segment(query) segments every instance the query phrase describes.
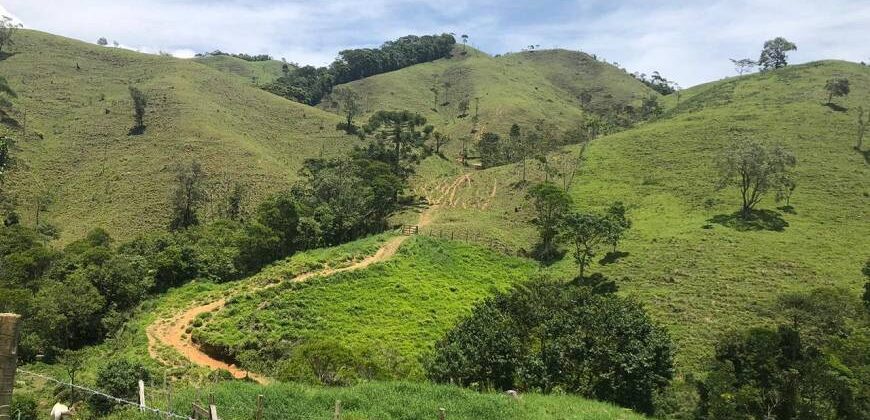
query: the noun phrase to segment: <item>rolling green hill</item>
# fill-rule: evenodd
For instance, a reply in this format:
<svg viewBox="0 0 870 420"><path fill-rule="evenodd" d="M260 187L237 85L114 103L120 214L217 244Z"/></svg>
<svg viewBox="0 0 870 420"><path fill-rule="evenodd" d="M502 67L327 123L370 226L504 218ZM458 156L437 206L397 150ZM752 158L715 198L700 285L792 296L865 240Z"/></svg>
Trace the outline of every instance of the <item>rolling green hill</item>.
<svg viewBox="0 0 870 420"><path fill-rule="evenodd" d="M269 83L279 78L283 74L282 70L283 62L277 60L257 61L248 61L235 57L227 55L205 55L207 56L197 57L192 60L199 63L212 67L223 72L237 76L241 79L249 83L258 84L264 84Z"/></svg>
<svg viewBox="0 0 870 420"><path fill-rule="evenodd" d="M12 116L16 121L0 125L0 135L10 135L18 140L14 153L19 163L5 186L17 200L23 223L33 224L37 197L50 195L53 199L43 216L62 229L62 242L73 240L92 227L105 226L114 237L123 240L142 232L163 226L169 221L167 204L172 185L174 165L196 159L201 162L213 186L236 180L249 188L252 203L265 194L289 184L302 161L309 156L343 154L356 140L334 131L338 116L289 101L253 87L249 80L227 74L196 62L93 45L36 31L21 30L10 55L0 62L0 72L18 94ZM143 135L127 135L132 123L132 107L127 85L135 85L145 93L149 103L145 118L146 129Z"/></svg>
<svg viewBox="0 0 870 420"><path fill-rule="evenodd" d="M617 279L622 293L639 297L658 320L668 325L679 345L678 360L682 366L696 367L711 351L715 337L727 329L768 322L774 313L773 300L780 293L827 285L847 287L857 294L863 282L860 270L870 253L870 168L862 154L854 150L858 106L870 107L870 69L850 62L824 61L705 84L685 91L678 104L670 97L665 118L591 142L586 162L569 188L577 209L601 211L615 200L626 202L634 225L620 249L630 254L613 264L594 264L592 269ZM417 180L417 192L442 206L431 224L433 230L496 239L517 249L531 249L536 234L529 223L533 213L524 200L525 189L515 186L520 177L518 164L472 172L461 182L455 182L458 167L435 156L425 162ZM797 188L791 200L794 214L779 209L770 196L759 207L775 211L787 225L782 231L762 230L739 231L715 221L725 220L740 207L737 190L715 191L714 157L742 135L787 146L797 155ZM834 99L840 107L825 106L824 81L836 75L850 79L852 90L847 98ZM551 269L567 278L576 272L570 255ZM550 156L551 162L577 154L577 145ZM531 180L542 181L545 175L532 164Z"/></svg>
<svg viewBox="0 0 870 420"><path fill-rule="evenodd" d="M585 112L601 112L629 104L637 105L640 99L656 93L624 71L581 52L562 50L545 50L517 53L494 57L473 49L457 46L452 57L370 77L343 85L357 92L361 98L364 114L361 119L380 109L411 110L423 115L440 130L453 135L454 141L447 147L448 153L458 153L460 146L459 138L469 136L473 127L472 116L478 111L480 123L479 131L491 131L506 134L513 122L528 126L542 119L563 129L571 128ZM464 99L469 101L467 116L459 117L459 103ZM327 100L319 106L334 111L338 109L336 103ZM589 95L589 103L583 103L584 93ZM437 89L437 100L433 88Z"/></svg>
<svg viewBox="0 0 870 420"><path fill-rule="evenodd" d="M474 303L491 294L493 290L503 290L511 285L529 278L538 268L532 261L504 256L480 247L475 247L456 242L419 237L405 244L391 260L364 270L347 272L307 280L301 283L285 282L281 286L231 298L224 309L205 318L202 327L193 329L192 335L194 339L211 347L222 349L234 359L276 362L257 356L263 348L278 348L283 342L336 341L356 354L365 354L372 358L371 365L388 375L403 378L423 378L421 359L458 319L469 312ZM259 283L274 276L269 270L251 278Z"/></svg>

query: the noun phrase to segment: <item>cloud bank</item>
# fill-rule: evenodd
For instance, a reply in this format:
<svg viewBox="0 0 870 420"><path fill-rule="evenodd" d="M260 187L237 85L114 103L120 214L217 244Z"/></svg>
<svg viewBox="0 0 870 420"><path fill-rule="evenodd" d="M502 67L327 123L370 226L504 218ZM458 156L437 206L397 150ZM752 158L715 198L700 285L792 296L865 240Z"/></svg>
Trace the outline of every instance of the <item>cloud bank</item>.
<svg viewBox="0 0 870 420"><path fill-rule="evenodd" d="M601 56L632 71L650 73L655 70L687 87L734 74L728 58L756 57L764 40L783 35L797 44L799 49L791 55L794 63L830 58L870 62L870 2L863 0L829 0L825 1L777 0L648 1L628 0L521 1L349 0L299 0L295 1L237 0L74 0L1 0L8 11L19 17L28 27L93 42L102 36L143 52L167 51L182 56L213 50L269 55L304 64L324 65L332 60L340 49L373 46L401 35L449 32L469 34L472 44L490 53L514 52L528 45L578 49Z"/></svg>

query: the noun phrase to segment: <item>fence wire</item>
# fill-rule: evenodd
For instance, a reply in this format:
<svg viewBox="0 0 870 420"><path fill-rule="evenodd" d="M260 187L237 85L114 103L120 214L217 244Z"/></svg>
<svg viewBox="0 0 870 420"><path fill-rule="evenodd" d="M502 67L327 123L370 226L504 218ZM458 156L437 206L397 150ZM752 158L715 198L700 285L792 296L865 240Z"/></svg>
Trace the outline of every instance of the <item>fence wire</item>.
<svg viewBox="0 0 870 420"><path fill-rule="evenodd" d="M144 406L142 406L137 402L130 401L125 399L113 396L103 392L78 385L62 381L49 376L17 368L17 372L46 380L60 385L74 388L83 391L92 395L96 395L117 403L133 406L160 416L166 417L183 419L187 420L191 417L176 414L166 410Z"/></svg>

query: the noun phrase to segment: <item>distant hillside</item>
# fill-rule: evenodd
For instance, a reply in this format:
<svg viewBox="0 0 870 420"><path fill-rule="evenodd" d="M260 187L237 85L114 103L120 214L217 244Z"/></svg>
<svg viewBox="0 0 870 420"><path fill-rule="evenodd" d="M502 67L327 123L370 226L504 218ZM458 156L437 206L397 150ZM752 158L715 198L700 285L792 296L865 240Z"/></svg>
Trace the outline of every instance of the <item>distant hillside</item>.
<svg viewBox="0 0 870 420"><path fill-rule="evenodd" d="M205 55L207 56L197 57L191 60L214 68L223 72L237 76L247 82L260 85L270 83L283 75L282 67L285 63L278 60L256 61L248 61L229 55Z"/></svg>
<svg viewBox="0 0 870 420"><path fill-rule="evenodd" d="M710 83L685 90L679 99L668 97L665 118L591 142L586 161L569 189L578 209L601 211L615 200L626 202L634 225L620 249L629 254L615 263L593 264L592 269L617 279L623 293L639 297L659 321L669 325L680 347L678 355L681 365L695 365L711 352L716 335L733 327L764 323L774 312L773 299L777 294L825 285L844 286L858 294L863 281L860 270L870 253L870 164L855 150L857 107L870 108L870 68L853 63L824 61ZM416 182L418 193L441 205L431 229L440 232L488 236L517 248L530 249L536 234L530 223L532 211L524 199L525 189L514 186L521 176L518 164L472 172L461 182L454 181L461 169L437 157L425 161ZM716 222L738 210L740 201L737 190L715 191L714 157L741 135L772 143L781 143L797 154L797 188L790 201L795 214L784 211L769 195L759 207L777 212L786 225L783 230L739 231ZM845 98L835 98L836 106L826 106L825 81L834 76L849 78L852 92ZM553 268L567 278L576 274L576 268L569 255ZM551 161L577 154L576 146L550 156ZM536 165L529 165L532 182L545 178Z"/></svg>
<svg viewBox="0 0 870 420"><path fill-rule="evenodd" d="M106 227L113 237L123 240L141 232L164 226L168 220L168 197L172 187L173 165L195 159L202 163L212 185L237 180L248 187L253 203L265 194L290 184L301 162L308 157L344 153L356 140L334 130L339 116L289 101L252 86L249 80L224 73L194 61L144 54L85 43L36 31L21 30L8 57L0 62L0 72L18 94L13 115L20 127L11 122L0 126L0 134L17 137L17 166L6 186L17 200L23 223L34 223L36 197L49 194L53 199L43 216L62 229L62 241L71 241L96 225ZM132 121L132 107L127 85L138 86L148 98L144 135L128 136ZM27 136L22 139L25 109Z"/></svg>
<svg viewBox="0 0 870 420"><path fill-rule="evenodd" d="M545 50L517 53L494 57L473 49L457 45L452 58L442 59L367 78L344 85L357 92L361 96L365 113L359 120L380 109L406 109L419 112L439 129L451 134L455 139L447 149L458 154L460 137L471 136L473 115L479 113L480 131L487 130L506 134L513 122L528 127L541 119L567 130L586 112L601 113L629 105L637 106L641 98L657 94L624 71L581 52L562 50ZM320 107L339 112L338 104L326 100ZM465 116L461 116L460 104L463 100L468 102L468 109Z"/></svg>

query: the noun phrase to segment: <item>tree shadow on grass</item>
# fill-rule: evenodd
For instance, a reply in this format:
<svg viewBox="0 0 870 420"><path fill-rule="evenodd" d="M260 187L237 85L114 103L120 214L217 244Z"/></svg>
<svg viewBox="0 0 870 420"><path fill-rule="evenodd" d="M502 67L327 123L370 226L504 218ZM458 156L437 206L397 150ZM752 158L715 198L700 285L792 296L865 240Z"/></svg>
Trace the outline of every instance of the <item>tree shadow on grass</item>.
<svg viewBox="0 0 870 420"><path fill-rule="evenodd" d="M567 251L555 248L545 249L542 243L537 243L532 251L532 256L544 266L549 266L563 259Z"/></svg>
<svg viewBox="0 0 870 420"><path fill-rule="evenodd" d="M846 112L847 110L848 109L842 106L830 102L823 105L828 107L832 110L838 112Z"/></svg>
<svg viewBox="0 0 870 420"><path fill-rule="evenodd" d="M794 207L790 205L786 205L786 206L777 207L777 210L782 211L780 212L793 215L797 214L795 209Z"/></svg>
<svg viewBox="0 0 870 420"><path fill-rule="evenodd" d="M19 122L4 112L0 111L0 124L2 124L13 129L18 129L22 127Z"/></svg>
<svg viewBox="0 0 870 420"><path fill-rule="evenodd" d="M740 211L727 215L717 215L708 220L709 222L732 228L738 231L782 231L789 226L788 222L783 219L781 213L771 210L753 210L749 217L744 218Z"/></svg>
<svg viewBox="0 0 870 420"><path fill-rule="evenodd" d="M870 164L870 149L866 150L858 150L858 152L862 154L865 161L865 163Z"/></svg>
<svg viewBox="0 0 870 420"><path fill-rule="evenodd" d="M590 275L582 277L578 276L572 280L572 283L576 285L590 288L595 294L605 294L616 293L619 289L619 288L615 281L609 279L600 273L594 273Z"/></svg>
<svg viewBox="0 0 870 420"><path fill-rule="evenodd" d="M630 255L630 252L618 251L613 251L607 253L602 259L597 262L601 265L606 265L618 262L621 259L626 257Z"/></svg>
<svg viewBox="0 0 870 420"><path fill-rule="evenodd" d="M128 133L129 136L134 136L141 135L143 134L145 130L145 126L141 126L137 127L134 127L129 130Z"/></svg>
<svg viewBox="0 0 870 420"><path fill-rule="evenodd" d="M5 52L0 52L0 61L2 61L17 54L17 52L11 52L13 53Z"/></svg>

